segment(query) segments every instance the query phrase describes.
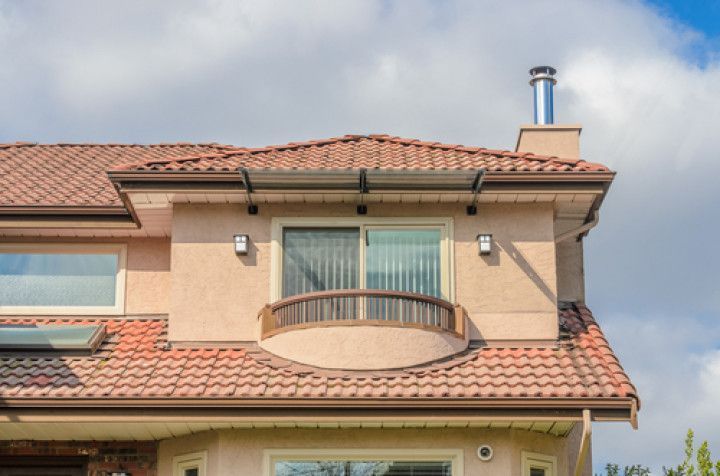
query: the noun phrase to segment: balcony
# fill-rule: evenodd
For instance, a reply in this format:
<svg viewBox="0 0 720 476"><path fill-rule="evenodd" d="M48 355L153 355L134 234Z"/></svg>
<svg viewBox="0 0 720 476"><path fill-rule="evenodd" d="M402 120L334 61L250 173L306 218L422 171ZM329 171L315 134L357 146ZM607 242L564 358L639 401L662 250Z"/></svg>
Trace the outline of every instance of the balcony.
<svg viewBox="0 0 720 476"><path fill-rule="evenodd" d="M404 367L442 358L464 350L467 346L464 309L460 306L431 296L408 292L380 290L352 289L315 292L290 297L265 306L259 313L261 346L278 355L297 361L323 367L350 369L374 369Z"/></svg>

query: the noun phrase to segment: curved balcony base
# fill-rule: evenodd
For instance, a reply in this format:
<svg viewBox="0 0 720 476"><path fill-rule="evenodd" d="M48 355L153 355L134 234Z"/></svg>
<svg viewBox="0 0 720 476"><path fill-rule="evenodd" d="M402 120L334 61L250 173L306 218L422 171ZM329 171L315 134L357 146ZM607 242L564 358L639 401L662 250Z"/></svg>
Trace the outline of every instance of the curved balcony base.
<svg viewBox="0 0 720 476"><path fill-rule="evenodd" d="M308 365L331 369L358 370L370 370L389 369L419 365L464 351L468 344L467 340L459 334L420 327L403 326L393 322L356 320L309 327L299 326L294 329L286 329L282 332L268 336L260 342L261 347L270 352L284 358Z"/></svg>

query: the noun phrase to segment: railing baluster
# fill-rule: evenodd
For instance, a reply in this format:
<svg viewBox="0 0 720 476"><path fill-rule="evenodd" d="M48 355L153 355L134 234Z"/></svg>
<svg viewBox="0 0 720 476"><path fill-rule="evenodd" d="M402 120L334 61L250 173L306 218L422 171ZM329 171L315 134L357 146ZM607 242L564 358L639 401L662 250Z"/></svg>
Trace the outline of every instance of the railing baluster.
<svg viewBox="0 0 720 476"><path fill-rule="evenodd" d="M334 290L330 291L313 292L284 299L269 306L258 315L263 316L262 333L274 332L285 327L332 321L348 321L364 319L417 325L438 328L464 335L464 311L460 306L429 296L407 292L383 290Z"/></svg>

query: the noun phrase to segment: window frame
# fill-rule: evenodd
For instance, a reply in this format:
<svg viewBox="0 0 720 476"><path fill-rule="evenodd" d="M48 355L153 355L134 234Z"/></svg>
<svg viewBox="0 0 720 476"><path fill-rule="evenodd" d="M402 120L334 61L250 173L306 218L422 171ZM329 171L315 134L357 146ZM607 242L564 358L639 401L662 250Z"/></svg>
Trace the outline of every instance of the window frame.
<svg viewBox="0 0 720 476"><path fill-rule="evenodd" d="M464 475L464 453L462 449L375 449L371 448L367 449L312 449L305 448L301 449L268 449L264 450L263 464L264 468L263 476L276 476L275 469L275 462L283 460L308 461L365 461L372 460L389 461L393 460L398 461L420 462L427 461L450 461L452 474L459 476Z"/></svg>
<svg viewBox="0 0 720 476"><path fill-rule="evenodd" d="M0 306L0 315L120 315L124 313L125 305L126 272L127 258L127 245L123 243L0 243L0 254L18 253L59 254L115 254L117 258L117 268L115 282L115 306Z"/></svg>
<svg viewBox="0 0 720 476"><path fill-rule="evenodd" d="M201 451L190 453L174 456L172 461L173 467L173 476L184 476L184 470L198 468L198 476L205 476L207 468L207 450Z"/></svg>
<svg viewBox="0 0 720 476"><path fill-rule="evenodd" d="M441 231L440 254L441 278L441 299L451 302L455 302L455 289L453 221L452 217L373 217L361 216L359 217L276 217L272 218L271 247L271 264L270 297L272 302L282 299L283 232L284 228L348 228L355 227L359 228L359 283L360 289L365 289L366 274L365 270L366 234L367 229L422 229L435 228Z"/></svg>
<svg viewBox="0 0 720 476"><path fill-rule="evenodd" d="M546 476L557 476L557 458L558 457L539 453L524 451L522 453L522 476L530 476L532 469L541 469L546 471Z"/></svg>

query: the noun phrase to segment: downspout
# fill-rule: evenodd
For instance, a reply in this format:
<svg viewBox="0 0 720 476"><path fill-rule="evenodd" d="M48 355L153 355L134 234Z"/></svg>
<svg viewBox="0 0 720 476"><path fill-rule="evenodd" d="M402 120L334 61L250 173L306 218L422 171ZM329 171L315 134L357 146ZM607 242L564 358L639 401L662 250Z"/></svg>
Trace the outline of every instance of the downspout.
<svg viewBox="0 0 720 476"><path fill-rule="evenodd" d="M583 427L580 446L575 465L574 476L580 476L582 475L586 458L589 451L591 434L592 432L591 421L591 411L588 409L584 409L582 413L583 419Z"/></svg>
<svg viewBox="0 0 720 476"><path fill-rule="evenodd" d="M566 232L559 235L555 238L555 242L558 243L566 240L573 237L577 236L579 237L597 225L599 221L599 212L595 211L591 220L576 228Z"/></svg>

